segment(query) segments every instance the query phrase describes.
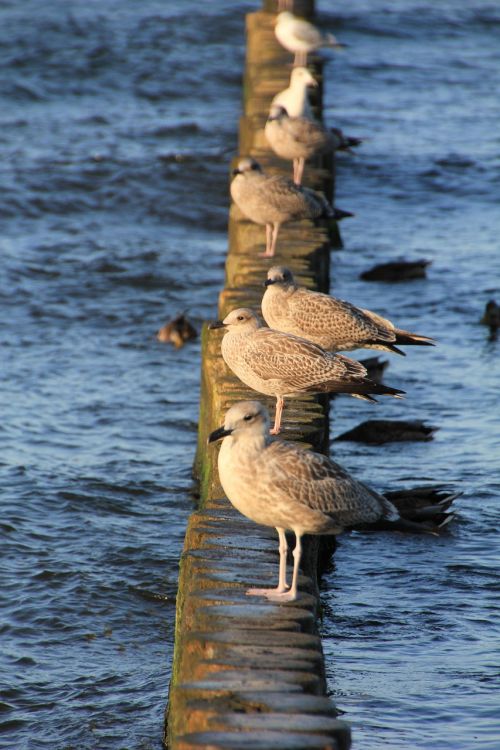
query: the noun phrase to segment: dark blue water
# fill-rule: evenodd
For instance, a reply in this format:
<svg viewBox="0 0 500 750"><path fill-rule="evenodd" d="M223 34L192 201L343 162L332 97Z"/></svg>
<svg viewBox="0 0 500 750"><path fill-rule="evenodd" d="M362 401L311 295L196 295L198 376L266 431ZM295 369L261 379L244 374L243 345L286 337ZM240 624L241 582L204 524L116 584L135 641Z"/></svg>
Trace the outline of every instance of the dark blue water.
<svg viewBox="0 0 500 750"><path fill-rule="evenodd" d="M500 297L499 209L500 181L500 100L500 6L484 2L396 2L356 0L335 7L337 35L350 46L334 61L327 76L326 113L330 121L337 120L348 133L368 137L355 158L339 159L338 204L356 212L356 218L342 226L345 251L334 256L333 292L438 340L437 348L407 349L407 358L391 356L385 381L407 391L406 402L391 402L377 408L383 418L419 418L439 427L434 441L370 447L348 443L331 444L335 457L355 474L379 489L435 483L449 484L465 494L457 502L458 520L442 538L355 534L341 538L333 569L323 582L325 651L330 691L353 727L354 747L363 750L390 748L446 750L500 748L497 693L500 670L498 549L500 470L499 341L488 341L488 330L478 324L487 300ZM427 279L396 285L359 281L359 273L375 264L400 257L432 260ZM334 406L332 431L335 436L372 416L353 399Z"/></svg>
<svg viewBox="0 0 500 750"><path fill-rule="evenodd" d="M244 13L256 7L249 3L110 0L106 3L0 1L0 253L2 567L0 573L2 703L0 745L7 748L160 749L172 649L177 566L187 517L193 506L191 469L197 430L199 347L196 341L178 352L156 341L155 332L168 318L189 306L195 324L214 315L226 248L228 159L235 153L244 47ZM498 474L498 346L477 323L486 300L498 293L498 76L499 11L493 3L354 2L336 8L331 27L351 46L327 67L327 116L352 134L370 137L358 155L339 164L338 204L357 213L343 228L346 251L334 256L334 291L439 340L439 347L392 359L386 380L409 391L404 404L384 404L381 416L417 416L441 427L433 444L371 448L334 444L337 458L378 488L435 479L463 490L458 523L442 539L355 535L342 539L332 574L324 581L325 643L331 691L353 726L356 748L493 748L495 740L492 682L495 659L493 605ZM359 283L357 274L373 263L402 254L433 259L428 281L393 287ZM334 406L334 435L375 413L343 398Z"/></svg>
<svg viewBox="0 0 500 750"><path fill-rule="evenodd" d="M0 2L0 165L1 269L0 287L1 391L0 458L2 505L0 745L10 748L160 748L172 653L177 569L187 517L193 507L191 471L198 419L199 346L196 342L179 351L156 341L155 333L166 320L188 306L195 324L214 316L217 294L222 284L226 244L228 160L235 150L244 36L244 6L229 14L223 2L205 4L164 2L40 2ZM187 21L183 12L197 8L199 15Z"/></svg>

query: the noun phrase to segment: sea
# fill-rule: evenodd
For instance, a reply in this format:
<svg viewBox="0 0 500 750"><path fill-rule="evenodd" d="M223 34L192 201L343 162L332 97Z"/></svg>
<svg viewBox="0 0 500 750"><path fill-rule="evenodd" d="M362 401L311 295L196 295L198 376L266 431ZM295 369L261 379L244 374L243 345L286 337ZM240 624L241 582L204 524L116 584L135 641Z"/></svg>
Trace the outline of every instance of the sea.
<svg viewBox="0 0 500 750"><path fill-rule="evenodd" d="M178 350L157 340L158 328L183 311L197 328L216 313L217 295L223 284L227 234L229 161L237 151L237 129L241 106L245 14L258 8L254 2L129 0L0 0L0 531L0 747L10 750L161 750L172 655L178 563L187 519L197 503L192 471L198 420L200 348L198 339ZM375 446L332 441L332 455L356 476L379 490L434 483L463 494L455 501L456 518L441 535L345 534L321 583L322 629L329 692L353 730L353 749L498 750L499 603L498 598L500 454L499 341L479 322L489 299L500 301L500 104L500 4L483 0L351 0L334 4L317 2L321 22L348 45L342 52L325 52L325 121L365 140L355 154L337 158L337 205L356 214L342 224L343 250L332 255L332 293L389 317L400 326L435 338L438 346L407 349L407 358L390 355L385 381L406 391L406 400L371 406L350 398L337 398L331 408L331 438L369 418L420 419L439 428L432 442ZM427 278L395 284L362 281L359 274L374 264L401 258L429 260Z"/></svg>

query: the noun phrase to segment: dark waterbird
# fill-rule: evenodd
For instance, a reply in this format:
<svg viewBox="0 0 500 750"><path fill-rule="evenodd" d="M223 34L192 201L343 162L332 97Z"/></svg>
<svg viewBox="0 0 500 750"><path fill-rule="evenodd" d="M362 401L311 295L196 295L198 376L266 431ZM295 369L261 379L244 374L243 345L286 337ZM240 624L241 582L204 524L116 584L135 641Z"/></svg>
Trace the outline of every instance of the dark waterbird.
<svg viewBox="0 0 500 750"><path fill-rule="evenodd" d="M489 327L490 331L490 339L496 339L500 325L500 307L494 299L487 302L482 318L480 319L480 323Z"/></svg>
<svg viewBox="0 0 500 750"><path fill-rule="evenodd" d="M433 426L427 425L423 422L419 420L367 420L354 428L341 434L334 439L336 441L350 441L371 444L383 444L389 442L394 442L415 441L426 442L432 440L434 433L438 428Z"/></svg>
<svg viewBox="0 0 500 750"><path fill-rule="evenodd" d="M461 496L462 492L455 492L444 486L438 485L436 486L420 486L398 490L383 491L383 496L395 506L402 520L400 524L388 523L383 519L369 525L355 525L355 530L369 531L390 530L396 530L406 532L438 534L447 528L455 517L455 513L450 509L455 499Z"/></svg>
<svg viewBox="0 0 500 750"><path fill-rule="evenodd" d="M160 342L171 343L177 348L181 348L188 341L197 337L197 331L187 318L185 313L181 313L172 319L157 331L157 338Z"/></svg>
<svg viewBox="0 0 500 750"><path fill-rule="evenodd" d="M367 377L374 381L374 382L381 383L385 371L389 365L388 360L384 360L377 356L370 357L358 361L364 366L367 371Z"/></svg>
<svg viewBox="0 0 500 750"><path fill-rule="evenodd" d="M431 260L421 259L416 261L404 261L406 260L394 261L375 265L370 269L360 274L360 279L367 281L399 282L422 278L426 278L426 268L431 264Z"/></svg>

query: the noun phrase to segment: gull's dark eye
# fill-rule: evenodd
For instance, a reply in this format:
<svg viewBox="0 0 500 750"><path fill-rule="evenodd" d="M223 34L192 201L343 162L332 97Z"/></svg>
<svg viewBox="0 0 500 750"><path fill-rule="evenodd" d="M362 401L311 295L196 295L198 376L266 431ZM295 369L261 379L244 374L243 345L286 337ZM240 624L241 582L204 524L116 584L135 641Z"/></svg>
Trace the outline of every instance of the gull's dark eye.
<svg viewBox="0 0 500 750"><path fill-rule="evenodd" d="M243 321L245 319L244 316L238 316L237 319L239 321Z"/></svg>
<svg viewBox="0 0 500 750"><path fill-rule="evenodd" d="M245 415L244 418L245 421L250 421L253 417L253 415L249 414L247 415Z"/></svg>
<svg viewBox="0 0 500 750"><path fill-rule="evenodd" d="M257 170L259 169L259 165L256 163L252 163L251 168L253 170Z"/></svg>

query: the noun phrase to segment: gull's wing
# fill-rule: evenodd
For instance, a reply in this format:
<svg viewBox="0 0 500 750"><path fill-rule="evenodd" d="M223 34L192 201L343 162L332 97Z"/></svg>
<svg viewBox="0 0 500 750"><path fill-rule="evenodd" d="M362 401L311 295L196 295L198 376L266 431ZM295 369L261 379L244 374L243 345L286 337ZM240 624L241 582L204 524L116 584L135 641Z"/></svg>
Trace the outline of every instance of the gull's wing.
<svg viewBox="0 0 500 750"><path fill-rule="evenodd" d="M267 445L265 453L266 469L272 478L273 492L280 492L314 510L319 510L332 518L341 526L345 527L363 523L371 523L383 518L395 521L399 516L397 510L388 500L349 475L347 471L324 455L315 453L283 441L276 441Z"/></svg>

